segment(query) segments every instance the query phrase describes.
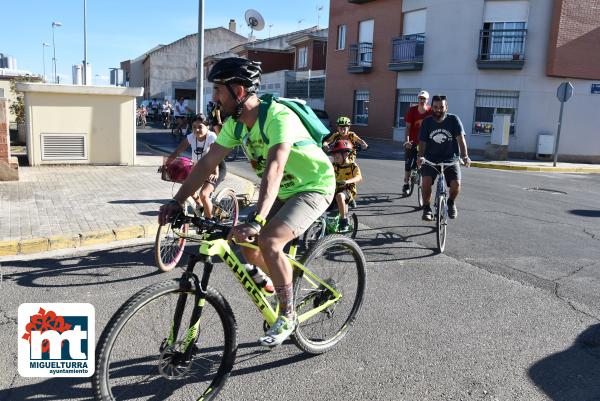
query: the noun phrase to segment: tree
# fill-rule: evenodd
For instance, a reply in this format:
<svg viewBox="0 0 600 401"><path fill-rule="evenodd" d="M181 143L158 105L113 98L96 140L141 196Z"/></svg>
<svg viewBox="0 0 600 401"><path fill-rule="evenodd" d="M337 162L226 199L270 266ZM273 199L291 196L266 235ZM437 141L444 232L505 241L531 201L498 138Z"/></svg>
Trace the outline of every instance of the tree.
<svg viewBox="0 0 600 401"><path fill-rule="evenodd" d="M15 95L16 100L11 102L9 106L10 111L14 114L17 124L23 124L25 121L24 100L24 96L22 92L19 92L16 88L17 82L41 82L42 80L39 76L21 76L11 79L10 84L10 88L11 92Z"/></svg>

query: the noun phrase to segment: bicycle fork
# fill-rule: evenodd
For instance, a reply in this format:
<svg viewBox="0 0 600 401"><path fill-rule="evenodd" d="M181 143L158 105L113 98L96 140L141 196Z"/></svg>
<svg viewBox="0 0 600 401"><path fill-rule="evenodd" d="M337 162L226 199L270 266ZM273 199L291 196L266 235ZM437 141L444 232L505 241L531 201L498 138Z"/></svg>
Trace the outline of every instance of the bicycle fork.
<svg viewBox="0 0 600 401"><path fill-rule="evenodd" d="M166 340L166 346L172 346L175 344L181 325L183 314L188 297L188 293L192 291L192 284L194 295L194 306L188 327L182 341L183 351L183 360L188 360L191 358L194 348L190 345L194 344L198 337L200 328L200 318L205 304L208 284L209 279L213 269L213 264L210 257L194 255L190 255L188 261L188 266L180 281L180 290L182 291L178 298L174 316L168 338ZM194 266L200 261L204 262L205 266L201 281L193 271Z"/></svg>

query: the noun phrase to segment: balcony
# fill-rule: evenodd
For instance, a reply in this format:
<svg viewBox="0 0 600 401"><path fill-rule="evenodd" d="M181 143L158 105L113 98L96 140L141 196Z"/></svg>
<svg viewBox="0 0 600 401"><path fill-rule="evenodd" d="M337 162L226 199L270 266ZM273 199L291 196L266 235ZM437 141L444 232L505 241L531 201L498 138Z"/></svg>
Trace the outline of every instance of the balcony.
<svg viewBox="0 0 600 401"><path fill-rule="evenodd" d="M522 69L525 62L525 42L527 31L526 29L506 29L504 30L484 29L480 31L479 50L477 62L479 69Z"/></svg>
<svg viewBox="0 0 600 401"><path fill-rule="evenodd" d="M372 55L373 43L363 42L362 43L350 45L349 48L349 60L347 72L351 73L361 73L370 72L372 68Z"/></svg>
<svg viewBox="0 0 600 401"><path fill-rule="evenodd" d="M422 70L425 40L425 35L421 34L417 34L413 35L407 35L392 39L392 54L388 66L391 71L417 71Z"/></svg>

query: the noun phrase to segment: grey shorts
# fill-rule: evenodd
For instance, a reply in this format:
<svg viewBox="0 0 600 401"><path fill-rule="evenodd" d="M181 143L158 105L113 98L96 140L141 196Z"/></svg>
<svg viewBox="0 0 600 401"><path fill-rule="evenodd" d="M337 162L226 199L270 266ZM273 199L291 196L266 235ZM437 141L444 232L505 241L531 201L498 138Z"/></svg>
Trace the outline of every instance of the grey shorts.
<svg viewBox="0 0 600 401"><path fill-rule="evenodd" d="M285 200L277 198L267 217L267 222L275 217L284 222L293 232L296 236L300 236L318 218L325 212L332 201L334 196L333 194L322 194L314 192L304 192L295 195Z"/></svg>

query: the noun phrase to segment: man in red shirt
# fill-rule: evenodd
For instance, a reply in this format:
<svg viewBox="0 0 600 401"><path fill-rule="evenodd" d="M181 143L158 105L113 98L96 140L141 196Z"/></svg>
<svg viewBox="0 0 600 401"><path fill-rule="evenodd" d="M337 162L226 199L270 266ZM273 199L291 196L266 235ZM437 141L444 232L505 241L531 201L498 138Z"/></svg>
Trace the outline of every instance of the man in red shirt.
<svg viewBox="0 0 600 401"><path fill-rule="evenodd" d="M429 97L429 92L422 90L418 95L418 104L409 108L405 115L405 121L406 127L405 131L406 135L406 140L404 144L405 154L405 168L404 185L402 189L403 195L408 196L410 190L409 181L410 173L413 168L415 168L418 153L417 146L419 142L418 138L422 120L431 115L431 107L427 105Z"/></svg>

